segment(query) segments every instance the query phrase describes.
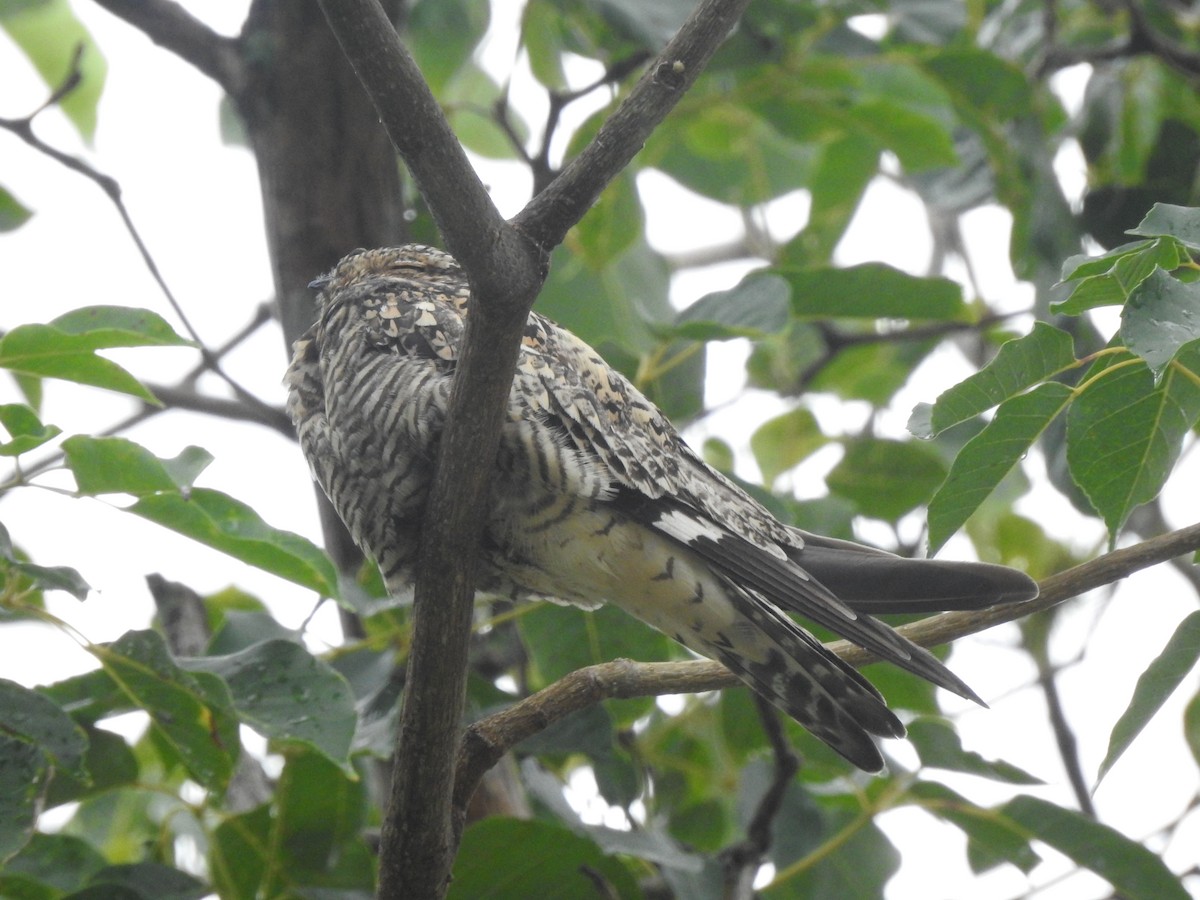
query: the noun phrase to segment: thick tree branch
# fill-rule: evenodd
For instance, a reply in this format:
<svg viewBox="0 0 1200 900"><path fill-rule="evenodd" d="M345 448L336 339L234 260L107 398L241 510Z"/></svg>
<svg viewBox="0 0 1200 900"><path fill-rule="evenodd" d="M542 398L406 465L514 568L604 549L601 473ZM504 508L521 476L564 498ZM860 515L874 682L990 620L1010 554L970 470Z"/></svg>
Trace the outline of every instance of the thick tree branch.
<svg viewBox="0 0 1200 900"><path fill-rule="evenodd" d="M391 139L412 174L452 255L458 260L471 278L476 308L510 301L515 306L523 305L527 293L541 287L543 259L520 241L498 212L448 124L418 68L376 0L321 0L322 9L354 70L368 92Z"/></svg>
<svg viewBox="0 0 1200 900"><path fill-rule="evenodd" d="M468 273L472 288L472 307L458 362L434 480L430 492L417 567L412 639L390 801L382 826L379 886L380 897L437 898L444 894L457 842L449 820L455 756L460 737L477 558L490 468L477 461L494 459L522 329L545 274L544 258L503 221L470 165L415 64L375 0L321 1L322 8L344 51L370 95L391 138L417 182L450 249Z"/></svg>
<svg viewBox="0 0 1200 900"><path fill-rule="evenodd" d="M165 0L94 0L97 4L141 31L155 43L172 52L218 83L230 94L236 96L242 92L247 80L245 68L236 40L217 34L176 3Z"/></svg>
<svg viewBox="0 0 1200 900"><path fill-rule="evenodd" d="M570 714L602 700L709 691L741 684L739 680L719 663L711 661L648 663L617 660L578 670L508 708L474 723L468 731L459 757L455 794L455 813L460 815L481 775L515 745ZM1200 550L1200 523L1102 556L1041 581L1039 597L1022 603L994 607L980 611L945 613L900 627L897 631L922 646L933 647L1049 608L1078 595L1116 581L1142 569ZM845 640L828 645L839 657L857 667L877 660L874 655Z"/></svg>
<svg viewBox="0 0 1200 900"><path fill-rule="evenodd" d="M472 287L472 302L426 514L417 569L412 645L390 807L383 822L379 890L382 897L435 898L444 892L458 837L450 819L455 753L459 741L474 587L474 570L482 529L489 467L477 463L494 457L524 321L545 276L545 254L588 209L601 189L618 173L694 78L731 27L747 0L705 0L651 73L614 116L620 127L603 130L587 154L595 171L568 179L552 204L523 215L519 226L531 228L532 243L499 216L413 61L375 0L320 0L325 15L428 204L449 249L466 271Z"/></svg>

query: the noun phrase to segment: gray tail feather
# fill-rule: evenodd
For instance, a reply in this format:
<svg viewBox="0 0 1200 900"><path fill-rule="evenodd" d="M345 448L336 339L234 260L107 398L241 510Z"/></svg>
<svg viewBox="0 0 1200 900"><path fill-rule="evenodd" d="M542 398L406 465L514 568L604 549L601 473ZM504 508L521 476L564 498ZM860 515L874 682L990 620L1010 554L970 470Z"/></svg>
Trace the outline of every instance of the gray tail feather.
<svg viewBox="0 0 1200 900"><path fill-rule="evenodd" d="M817 639L769 603L727 581L731 603L753 628L753 640L768 644L764 660L761 645L753 650L713 643L706 646L705 650L819 739L864 771L877 772L883 768L883 759L872 737L904 737L904 725L887 707L881 695L865 678L824 647ZM730 631L745 634L748 629L735 627Z"/></svg>
<svg viewBox="0 0 1200 900"><path fill-rule="evenodd" d="M1003 566L981 563L905 558L845 541L802 533L806 547L791 554L794 560L844 602L858 612L874 614L903 613L925 613L952 610L971 610L1033 599L1038 595L1038 584L1024 573Z"/></svg>

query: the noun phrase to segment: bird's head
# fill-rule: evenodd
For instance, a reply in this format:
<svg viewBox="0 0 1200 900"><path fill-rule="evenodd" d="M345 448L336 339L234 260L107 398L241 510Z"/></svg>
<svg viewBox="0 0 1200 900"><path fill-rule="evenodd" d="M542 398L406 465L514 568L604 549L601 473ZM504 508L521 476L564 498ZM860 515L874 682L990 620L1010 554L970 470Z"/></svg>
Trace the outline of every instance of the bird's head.
<svg viewBox="0 0 1200 900"><path fill-rule="evenodd" d="M458 264L449 254L435 248L418 244L407 244L402 246L372 249L357 249L342 258L331 271L310 283L310 287L321 290L325 296L332 296L343 290L367 281L390 280L427 285L452 285L457 287L465 282L465 276Z"/></svg>

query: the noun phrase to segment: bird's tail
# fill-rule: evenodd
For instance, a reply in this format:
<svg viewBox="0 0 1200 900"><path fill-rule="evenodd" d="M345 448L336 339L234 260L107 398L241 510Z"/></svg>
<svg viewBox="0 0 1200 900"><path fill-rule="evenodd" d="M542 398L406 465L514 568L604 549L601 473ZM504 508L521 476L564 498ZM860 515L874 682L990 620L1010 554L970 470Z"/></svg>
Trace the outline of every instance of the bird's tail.
<svg viewBox="0 0 1200 900"><path fill-rule="evenodd" d="M721 662L747 684L852 763L868 772L879 772L884 762L872 736L901 738L906 734L902 722L888 709L881 695L864 677L824 647L822 643L786 615L759 597L727 580L727 598L735 613L735 622L721 633L718 641L692 634L694 649Z"/></svg>
<svg viewBox="0 0 1200 900"><path fill-rule="evenodd" d="M1033 599L1038 593L1037 583L1022 572L1001 566L982 563L906 558L846 541L801 532L805 545L794 557L795 561L843 602L858 612L873 614L938 612L952 610L971 610Z"/></svg>

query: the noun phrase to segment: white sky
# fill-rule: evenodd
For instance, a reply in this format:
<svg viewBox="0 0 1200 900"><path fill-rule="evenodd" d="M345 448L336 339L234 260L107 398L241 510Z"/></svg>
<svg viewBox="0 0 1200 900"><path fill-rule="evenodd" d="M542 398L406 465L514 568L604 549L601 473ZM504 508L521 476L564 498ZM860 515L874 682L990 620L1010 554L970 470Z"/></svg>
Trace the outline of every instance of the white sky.
<svg viewBox="0 0 1200 900"><path fill-rule="evenodd" d="M83 156L120 181L129 210L173 290L205 340L215 346L249 319L253 306L270 299L271 288L254 162L246 150L221 146L216 131L219 90L194 71L90 3L75 3L110 63L95 148L87 149L55 110L38 117L37 132L57 147ZM75 566L97 590L84 604L53 594L48 606L95 642L148 624L153 608L142 578L152 570L208 593L234 583L263 598L286 625L297 626L311 611L311 594L102 504L28 488L3 499L0 518L39 564ZM0 328L50 318L81 305L103 303L148 307L175 321L106 199L92 186L0 132L1 183L37 213L25 227L0 238L6 288L0 306ZM1095 772L1136 678L1197 601L1188 585L1163 568L1133 577L1111 603L1095 597L1069 608L1055 643L1056 658L1067 660L1086 647L1084 660L1061 675L1061 691L1089 774ZM295 444L270 431L174 412L138 426L127 435L166 457L195 442L217 457L199 483L226 491L253 506L267 521L320 542L307 469ZM988 711L945 699L966 745L988 757L1006 759L1044 778L1050 787L1032 793L1071 804L1028 660L1012 650L1016 627L1006 627L958 644L951 666L993 705ZM1135 838L1147 837L1175 818L1200 785L1181 735L1181 710L1200 684L1194 672L1100 787L1095 798L1102 820ZM1004 869L978 880L967 870L961 833L910 810L883 816L882 823L904 854L905 865L887 888L890 898L1011 898L1024 891L1024 876ZM909 271L922 272L930 248L920 203L891 183L878 182L838 254L842 263L881 258ZM688 249L732 235L739 216L649 173L638 181L648 206L649 239L661 250ZM63 635L37 626L0 627L0 675L32 686L92 667L92 659ZM968 246L989 298L1011 309L1029 305L1031 291L1014 280L1006 259L1008 215L985 208L967 217ZM101 392L47 381L44 418L71 434L103 429L134 409L128 400ZM277 327L266 328L226 361L230 373L270 402L282 405L285 356ZM1083 551L1102 542L1102 531L1042 484L1020 509ZM17 117L42 103L46 89L7 39L0 36L0 116ZM969 371L950 351L924 366L883 419L883 427L899 433L914 402L931 399ZM705 423L706 432L740 436L783 408L778 398L756 391ZM710 350L709 401L722 402L742 389L745 346L733 341ZM188 351L141 350L113 356L150 381L169 382L195 362ZM686 304L711 290L732 286L749 266L729 264L679 276L672 289L676 302ZM514 57L513 4L501 3L484 63L495 74L507 73ZM527 182L489 163L483 174L506 215L522 205ZM1200 859L1200 825L1195 814L1166 854L1174 869L1186 868ZM1050 885L1039 898L1107 897L1102 882L1085 874ZM237 32L245 4L191 4L225 33ZM948 784L980 803L1000 802L1009 793L979 779L947 778ZM772 227L794 231L806 213L802 195L767 211ZM1173 488L1164 506L1176 527L1193 520L1195 491ZM1082 189L1082 163L1068 152L1060 159L1071 191ZM538 107L538 93L520 65L513 93ZM818 478L837 458L827 453L791 480ZM1041 885L1069 868L1047 850L1051 862L1034 879ZM822 417L856 415L819 397L811 402ZM318 615L314 633L336 635L331 608ZM1194 486L1199 468L1192 454L1179 481ZM916 758L901 741L887 748L909 764ZM7 379L0 378L0 403L18 399ZM943 556L971 554L962 540L949 544ZM40 482L72 488L70 477L44 477ZM743 440L739 460L755 475Z"/></svg>

